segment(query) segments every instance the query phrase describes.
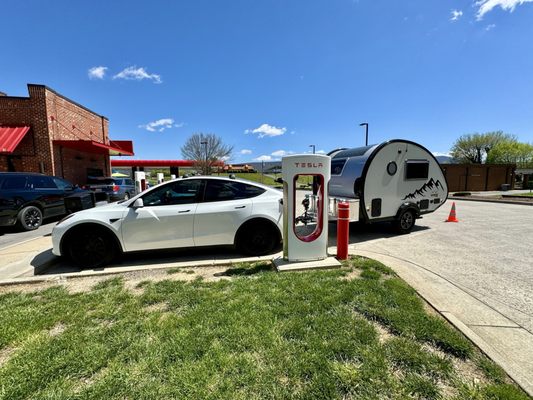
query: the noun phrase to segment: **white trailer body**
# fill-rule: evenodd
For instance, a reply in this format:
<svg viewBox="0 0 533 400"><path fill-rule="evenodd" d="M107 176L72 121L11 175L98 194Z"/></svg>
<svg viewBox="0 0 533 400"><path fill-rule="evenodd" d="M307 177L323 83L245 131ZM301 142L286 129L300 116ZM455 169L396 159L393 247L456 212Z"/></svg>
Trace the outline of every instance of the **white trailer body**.
<svg viewBox="0 0 533 400"><path fill-rule="evenodd" d="M329 190L330 200L332 204L345 199L358 208L357 212L351 211L351 221L358 220L369 223L380 221L394 221L402 233L410 232L416 218L436 210L446 201L448 194L447 182L438 162L432 154L421 145L405 140L392 140L376 145L350 149L342 149L331 152L331 178ZM330 206L330 213L335 214L334 206Z"/></svg>

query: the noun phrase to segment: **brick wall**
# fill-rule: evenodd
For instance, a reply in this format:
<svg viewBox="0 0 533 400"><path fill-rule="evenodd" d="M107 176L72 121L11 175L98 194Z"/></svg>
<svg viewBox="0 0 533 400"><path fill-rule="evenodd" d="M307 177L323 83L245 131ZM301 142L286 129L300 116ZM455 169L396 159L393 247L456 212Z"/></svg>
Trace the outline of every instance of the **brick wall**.
<svg viewBox="0 0 533 400"><path fill-rule="evenodd" d="M101 143L109 144L108 129L108 119L97 114L50 89L43 85L36 85L28 84L29 98L19 97L0 96L0 125L26 125L32 128L10 156L0 154L0 171L8 171L10 163L17 171L42 172L51 175L63 176L67 179L79 184L85 183L88 168L101 169L106 176L111 173L109 156L100 154L88 153L66 148L60 149L58 145L54 144L53 140L91 140Z"/></svg>
<svg viewBox="0 0 533 400"><path fill-rule="evenodd" d="M19 125L29 126L32 128L17 147L11 156L1 156L0 171L8 171L10 161L17 171L42 172L49 174L53 174L53 168L51 154L51 149L48 137L46 108L45 101L44 90L31 90L29 85L30 97L28 98L0 96L0 124L8 126Z"/></svg>

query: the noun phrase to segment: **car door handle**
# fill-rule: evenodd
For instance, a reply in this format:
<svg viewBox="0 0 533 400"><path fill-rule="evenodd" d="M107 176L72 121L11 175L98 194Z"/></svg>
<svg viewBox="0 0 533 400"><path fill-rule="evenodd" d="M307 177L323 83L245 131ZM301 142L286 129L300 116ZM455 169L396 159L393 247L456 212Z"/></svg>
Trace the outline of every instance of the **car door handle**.
<svg viewBox="0 0 533 400"><path fill-rule="evenodd" d="M247 206L242 205L244 206L238 206L234 208L236 209L242 209L246 207Z"/></svg>
<svg viewBox="0 0 533 400"><path fill-rule="evenodd" d="M187 213L191 211L192 210L181 210L183 211L178 211L178 213Z"/></svg>

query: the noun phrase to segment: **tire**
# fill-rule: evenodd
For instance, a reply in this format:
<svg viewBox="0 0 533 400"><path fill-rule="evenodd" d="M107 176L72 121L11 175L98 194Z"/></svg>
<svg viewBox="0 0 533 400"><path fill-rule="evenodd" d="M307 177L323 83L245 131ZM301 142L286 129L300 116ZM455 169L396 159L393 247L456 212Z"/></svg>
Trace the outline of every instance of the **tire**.
<svg viewBox="0 0 533 400"><path fill-rule="evenodd" d="M411 232L415 224L415 219L416 219L414 211L410 209L401 212L398 218L395 222L395 228L398 233L402 234L406 234Z"/></svg>
<svg viewBox="0 0 533 400"><path fill-rule="evenodd" d="M129 200L130 198L130 196L129 192L126 192L124 196L124 200Z"/></svg>
<svg viewBox="0 0 533 400"><path fill-rule="evenodd" d="M110 233L101 228L90 227L77 230L71 233L67 239L65 253L77 266L84 268L98 268L108 265L114 259L117 254L117 249L115 242Z"/></svg>
<svg viewBox="0 0 533 400"><path fill-rule="evenodd" d="M19 226L23 229L27 231L35 230L39 228L42 224L43 217L42 212L38 207L34 206L26 206L19 212L18 216L18 220Z"/></svg>
<svg viewBox="0 0 533 400"><path fill-rule="evenodd" d="M249 223L240 229L236 242L236 246L239 251L247 255L254 256L259 256L271 253L276 246L279 239L279 236L274 227L268 223L262 222L257 222L253 223Z"/></svg>

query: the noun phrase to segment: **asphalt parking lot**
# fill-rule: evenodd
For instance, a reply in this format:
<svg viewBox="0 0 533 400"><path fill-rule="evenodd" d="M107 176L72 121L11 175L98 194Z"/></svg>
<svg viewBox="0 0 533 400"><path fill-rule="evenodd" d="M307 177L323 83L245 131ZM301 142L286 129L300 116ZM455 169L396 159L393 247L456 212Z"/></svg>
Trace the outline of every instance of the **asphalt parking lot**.
<svg viewBox="0 0 533 400"><path fill-rule="evenodd" d="M54 218L45 220L42 226L35 230L31 231L23 231L19 228L15 226L11 227L0 227L0 249L19 243L46 235L51 234L53 228L56 224L60 218Z"/></svg>

